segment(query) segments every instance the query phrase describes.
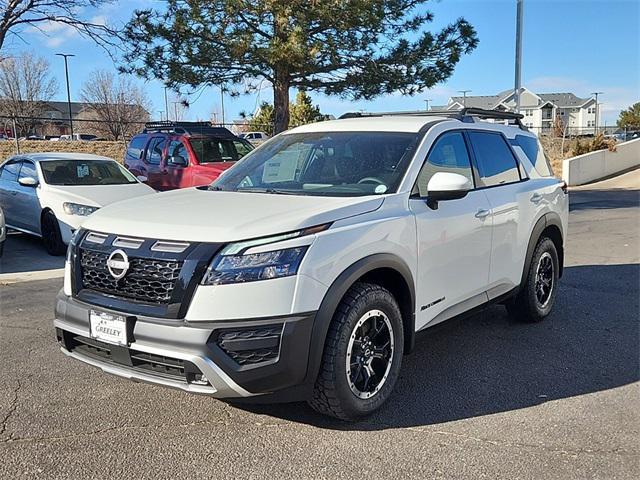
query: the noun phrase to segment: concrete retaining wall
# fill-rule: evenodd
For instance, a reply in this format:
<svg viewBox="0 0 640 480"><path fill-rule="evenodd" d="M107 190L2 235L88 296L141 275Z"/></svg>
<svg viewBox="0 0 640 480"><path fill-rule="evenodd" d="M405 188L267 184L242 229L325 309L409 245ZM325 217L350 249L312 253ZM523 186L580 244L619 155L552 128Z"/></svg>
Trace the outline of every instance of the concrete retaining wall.
<svg viewBox="0 0 640 480"><path fill-rule="evenodd" d="M640 166L640 139L636 139L616 145L616 151L602 150L563 160L562 173L563 179L571 186L581 185L601 179L632 168Z"/></svg>

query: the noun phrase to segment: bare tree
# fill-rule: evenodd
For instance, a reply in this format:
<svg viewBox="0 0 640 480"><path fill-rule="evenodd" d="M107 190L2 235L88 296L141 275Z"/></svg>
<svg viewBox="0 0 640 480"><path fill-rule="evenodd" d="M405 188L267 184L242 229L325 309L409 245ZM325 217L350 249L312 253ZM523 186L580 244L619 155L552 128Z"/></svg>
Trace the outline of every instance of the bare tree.
<svg viewBox="0 0 640 480"><path fill-rule="evenodd" d="M56 80L51 77L49 63L43 58L34 56L28 52L21 55L0 60L0 114L16 118L17 133L23 135L32 131L39 122L35 117L42 117L47 109L47 102L57 93L58 87Z"/></svg>
<svg viewBox="0 0 640 480"><path fill-rule="evenodd" d="M91 74L82 87L81 96L82 101L88 104L85 110L85 118L96 121L89 123L91 129L100 136L107 137L114 140L130 137L140 129L142 123L149 120L149 114L150 104L145 92L128 77L123 75L116 77L113 73L102 70L97 70Z"/></svg>
<svg viewBox="0 0 640 480"><path fill-rule="evenodd" d="M84 20L79 17L79 13L86 7L99 7L105 4L112 3L113 0L0 0L0 52L10 34L20 37L21 32L28 27L39 29L50 23L64 24L74 29L81 35L91 39L108 50L117 44L118 33L116 29L105 24L97 19L91 20Z"/></svg>

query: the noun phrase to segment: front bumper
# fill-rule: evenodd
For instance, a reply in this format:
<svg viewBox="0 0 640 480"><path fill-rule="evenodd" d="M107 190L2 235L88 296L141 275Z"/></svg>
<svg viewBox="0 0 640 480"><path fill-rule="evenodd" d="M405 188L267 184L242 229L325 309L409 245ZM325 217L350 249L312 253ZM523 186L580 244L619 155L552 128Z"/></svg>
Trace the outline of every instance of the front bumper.
<svg viewBox="0 0 640 480"><path fill-rule="evenodd" d="M77 301L60 291L56 300L54 327L63 353L112 374L132 380L162 385L196 393L207 394L217 398L245 398L294 389L304 383L307 372L311 334L315 317L314 313L257 319L190 323L182 320L135 316ZM103 343L89 337L89 313L91 309L125 315L131 327L131 343L125 348Z"/></svg>

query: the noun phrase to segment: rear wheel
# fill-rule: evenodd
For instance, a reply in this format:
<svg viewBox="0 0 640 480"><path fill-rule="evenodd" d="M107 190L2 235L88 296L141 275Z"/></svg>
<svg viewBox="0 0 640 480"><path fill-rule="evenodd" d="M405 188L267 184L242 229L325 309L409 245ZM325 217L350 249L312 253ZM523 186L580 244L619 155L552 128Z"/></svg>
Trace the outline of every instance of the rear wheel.
<svg viewBox="0 0 640 480"><path fill-rule="evenodd" d="M531 263L520 292L515 298L507 302L506 306L509 313L514 319L527 322L537 322L543 320L551 311L555 301L559 271L559 264L557 251L555 245L551 239L544 237L539 240L534 252Z"/></svg>
<svg viewBox="0 0 640 480"><path fill-rule="evenodd" d="M337 309L327 335L321 368L310 404L316 411L344 420L353 420L372 413L386 401L392 392L399 373L403 350L403 331L401 315L397 302L389 291L376 284L356 283L347 293Z"/></svg>
<svg viewBox="0 0 640 480"><path fill-rule="evenodd" d="M62 240L58 221L52 211L47 211L42 215L41 226L42 238L46 251L51 255L55 256L64 255L66 248Z"/></svg>

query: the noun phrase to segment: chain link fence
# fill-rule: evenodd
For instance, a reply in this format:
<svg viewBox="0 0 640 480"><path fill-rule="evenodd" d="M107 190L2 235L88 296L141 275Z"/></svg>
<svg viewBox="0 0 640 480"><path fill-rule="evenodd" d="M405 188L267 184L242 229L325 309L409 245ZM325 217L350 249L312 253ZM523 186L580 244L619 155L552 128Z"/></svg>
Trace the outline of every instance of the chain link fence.
<svg viewBox="0 0 640 480"><path fill-rule="evenodd" d="M121 158L131 138L137 134L143 132L148 122L144 121L101 120L88 118L73 118L72 120L60 118L15 116L0 115L0 161L14 154L53 151L65 151L101 154L115 158ZM212 126L225 127L237 135L248 132L250 128L271 131L273 126L250 124L244 121L219 123L199 122L188 122L190 132L197 134L198 128L206 129ZM177 122L164 121L168 127Z"/></svg>

